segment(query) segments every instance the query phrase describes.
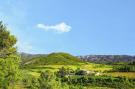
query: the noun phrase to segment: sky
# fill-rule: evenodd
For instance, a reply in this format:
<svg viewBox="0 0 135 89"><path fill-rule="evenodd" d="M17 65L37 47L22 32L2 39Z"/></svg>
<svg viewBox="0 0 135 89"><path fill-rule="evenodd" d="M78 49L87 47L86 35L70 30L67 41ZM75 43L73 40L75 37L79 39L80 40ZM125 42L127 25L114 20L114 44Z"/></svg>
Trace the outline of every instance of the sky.
<svg viewBox="0 0 135 89"><path fill-rule="evenodd" d="M66 52L70 53L74 55L82 55L93 54L102 55L113 54L124 55L122 54L129 55L135 55L135 0L0 0L0 18L3 22L7 26L11 33L17 37L18 41L16 45L19 52L23 52L37 54L47 54L53 52Z"/></svg>

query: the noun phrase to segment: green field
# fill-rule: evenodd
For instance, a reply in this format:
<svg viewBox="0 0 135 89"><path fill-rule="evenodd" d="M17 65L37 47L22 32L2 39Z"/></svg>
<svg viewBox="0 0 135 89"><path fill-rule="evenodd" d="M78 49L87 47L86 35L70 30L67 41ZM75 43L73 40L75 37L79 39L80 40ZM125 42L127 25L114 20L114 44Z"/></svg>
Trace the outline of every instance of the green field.
<svg viewBox="0 0 135 89"><path fill-rule="evenodd" d="M113 77L122 76L130 78L135 78L135 72L114 72L110 73L106 73L108 74L106 75L115 76Z"/></svg>
<svg viewBox="0 0 135 89"><path fill-rule="evenodd" d="M102 77L105 76L110 76L108 77L112 76L112 79L117 79L114 77L118 77L119 76L128 78L133 79L135 78L135 72L114 72L112 71L114 67L114 66L116 67L120 67L118 66L113 65L101 64L92 63L81 61L77 58L67 53L52 53L52 54L35 57L24 62L24 67L22 72L23 76L29 76L33 77L32 76L36 78L40 78L41 77L41 73L46 73L46 71L50 71L50 72L54 73L58 72L63 66L66 70L67 69L71 70L75 72L77 69L86 71L90 71L96 73L93 75L97 76L97 78L99 77L99 81L101 80L100 79L109 78L107 77ZM100 85L97 85L83 86L83 89L116 89L108 86L107 86L103 84L105 86L102 86L102 84ZM91 77L91 75L83 75L84 77L87 76L87 77ZM73 74L74 75L70 75L75 78L77 77L77 76ZM115 86L116 88L115 84L111 83L113 84L113 87ZM24 86L20 85L21 88L23 89L22 87ZM98 73L100 75L95 75ZM99 82L97 81L99 84L101 83ZM104 81L106 81L105 79ZM101 82L103 82L102 80ZM81 84L83 84L82 82ZM19 85L17 86L19 87ZM81 87L80 89L82 89Z"/></svg>
<svg viewBox="0 0 135 89"><path fill-rule="evenodd" d="M86 65L51 65L37 66L29 69L25 69L25 71L28 71L26 72L34 76L38 76L41 74L38 72L49 70L53 72L60 70L58 69L62 67L69 68L75 70L78 68L82 69L83 70L88 70L100 72L108 71L112 69L112 66L108 65L105 65L99 64L90 63ZM103 74L111 76L116 76L114 77L120 76L124 76L130 78L135 78L135 72L106 72L108 73L103 73Z"/></svg>
<svg viewBox="0 0 135 89"><path fill-rule="evenodd" d="M38 72L49 70L53 72L60 70L58 69L62 67L71 69L76 70L78 68L82 69L83 70L87 70L101 72L107 71L112 69L112 66L99 64L90 63L86 65L82 64L83 65L46 65L42 66L44 65L40 66L36 66L29 69L26 69L28 73L35 76L39 76L41 74Z"/></svg>

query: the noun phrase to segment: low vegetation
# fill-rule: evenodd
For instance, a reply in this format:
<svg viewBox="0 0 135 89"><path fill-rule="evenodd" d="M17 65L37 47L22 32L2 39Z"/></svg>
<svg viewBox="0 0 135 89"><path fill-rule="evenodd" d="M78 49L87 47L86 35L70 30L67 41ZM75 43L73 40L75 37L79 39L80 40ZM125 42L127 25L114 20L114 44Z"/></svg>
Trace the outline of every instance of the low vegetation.
<svg viewBox="0 0 135 89"><path fill-rule="evenodd" d="M45 55L39 56L32 58L28 61L23 64L23 65L28 66L32 66L35 65L33 66L37 65L35 66L48 65L55 65L53 64L58 65L74 65L85 64L85 62L83 62L78 58L71 55L67 53L61 53L63 52L59 53L52 53L48 55Z"/></svg>

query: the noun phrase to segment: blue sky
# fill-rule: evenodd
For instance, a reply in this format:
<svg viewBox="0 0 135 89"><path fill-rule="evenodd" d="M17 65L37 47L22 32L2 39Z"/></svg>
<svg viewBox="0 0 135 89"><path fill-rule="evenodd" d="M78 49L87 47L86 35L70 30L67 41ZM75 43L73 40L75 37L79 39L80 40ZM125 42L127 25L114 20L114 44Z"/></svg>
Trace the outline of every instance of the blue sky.
<svg viewBox="0 0 135 89"><path fill-rule="evenodd" d="M32 53L40 53L61 52L68 52L75 55L96 54L124 54L135 55L135 0L0 0L0 19L7 25L9 29L18 39L17 47L19 51L23 52Z"/></svg>

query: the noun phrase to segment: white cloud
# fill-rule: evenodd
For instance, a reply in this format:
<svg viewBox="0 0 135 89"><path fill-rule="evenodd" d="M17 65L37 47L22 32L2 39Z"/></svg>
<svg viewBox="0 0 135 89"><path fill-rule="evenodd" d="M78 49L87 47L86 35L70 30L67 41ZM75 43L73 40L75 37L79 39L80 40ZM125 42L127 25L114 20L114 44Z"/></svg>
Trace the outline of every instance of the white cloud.
<svg viewBox="0 0 135 89"><path fill-rule="evenodd" d="M69 32L71 30L71 26L68 25L64 22L54 25L49 25L41 24L37 24L37 27L46 31L51 31L49 30L54 31L55 31L59 33Z"/></svg>

